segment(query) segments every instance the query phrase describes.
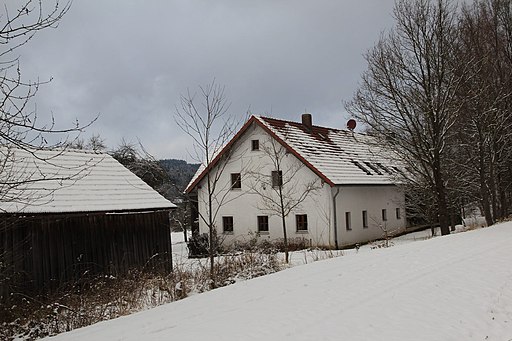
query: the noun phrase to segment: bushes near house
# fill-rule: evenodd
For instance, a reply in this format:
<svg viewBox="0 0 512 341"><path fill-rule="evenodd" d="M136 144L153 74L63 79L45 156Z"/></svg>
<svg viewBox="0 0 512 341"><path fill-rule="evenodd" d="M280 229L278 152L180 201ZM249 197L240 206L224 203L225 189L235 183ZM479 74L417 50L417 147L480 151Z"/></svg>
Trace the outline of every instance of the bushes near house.
<svg viewBox="0 0 512 341"><path fill-rule="evenodd" d="M215 234L213 239L215 244L214 247L216 255L227 255L242 252L256 252L266 254L275 254L279 252L284 252L285 248L283 238L275 239L271 241L266 239L260 239L260 234L256 232L257 233L249 233L247 239L237 240L232 245L227 245L223 242L222 238ZM209 248L208 234L204 233L205 234L196 235L191 238L187 244L190 258L201 258L208 257L208 246ZM307 249L311 247L311 240L304 238L299 237L295 238L288 238L288 251L297 251Z"/></svg>

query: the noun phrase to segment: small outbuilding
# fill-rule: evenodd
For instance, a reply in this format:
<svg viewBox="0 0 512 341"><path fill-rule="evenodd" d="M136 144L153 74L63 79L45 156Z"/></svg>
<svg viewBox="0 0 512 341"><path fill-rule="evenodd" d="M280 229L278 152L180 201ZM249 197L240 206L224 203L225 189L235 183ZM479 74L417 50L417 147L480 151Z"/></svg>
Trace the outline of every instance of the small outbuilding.
<svg viewBox="0 0 512 341"><path fill-rule="evenodd" d="M1 149L2 167L0 174L0 286L5 291L12 284L32 289L48 289L85 275L102 273L118 275L132 268L168 270L172 269L169 212L176 207L109 155L101 152L74 150L34 150L33 149Z"/></svg>

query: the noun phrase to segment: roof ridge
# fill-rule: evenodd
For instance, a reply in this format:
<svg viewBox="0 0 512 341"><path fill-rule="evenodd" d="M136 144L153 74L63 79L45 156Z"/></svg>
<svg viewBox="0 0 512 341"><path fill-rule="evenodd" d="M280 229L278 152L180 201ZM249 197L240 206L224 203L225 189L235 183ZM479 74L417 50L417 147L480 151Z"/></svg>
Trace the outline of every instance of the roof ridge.
<svg viewBox="0 0 512 341"><path fill-rule="evenodd" d="M107 151L96 150L90 149L84 149L74 148L62 146L63 147L42 146L38 147L34 146L25 147L25 148L17 146L1 146L4 148L11 150L15 150L24 151L32 153L43 152L55 152L63 154L69 152L79 153L81 154L110 155Z"/></svg>
<svg viewBox="0 0 512 341"><path fill-rule="evenodd" d="M326 129L336 131L340 131L346 133L351 133L366 136L368 136L368 134L360 132L354 132L347 129L340 128L336 128L313 124L312 126L318 128ZM256 117L264 120L267 119L283 122L288 123L298 124L301 125L302 123L298 121L284 120L286 119L277 118L268 116L254 115Z"/></svg>

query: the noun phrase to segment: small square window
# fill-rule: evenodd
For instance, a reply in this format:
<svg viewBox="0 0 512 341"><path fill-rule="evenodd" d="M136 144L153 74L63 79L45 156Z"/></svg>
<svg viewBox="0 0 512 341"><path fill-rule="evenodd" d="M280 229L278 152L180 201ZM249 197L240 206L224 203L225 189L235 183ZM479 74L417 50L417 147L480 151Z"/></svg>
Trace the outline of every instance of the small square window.
<svg viewBox="0 0 512 341"><path fill-rule="evenodd" d="M307 221L307 215L305 214L301 214L303 215L296 215L296 224L297 232L307 231L308 230Z"/></svg>
<svg viewBox="0 0 512 341"><path fill-rule="evenodd" d="M345 220L346 230L348 231L352 230L351 223L351 213L349 212L345 212Z"/></svg>
<svg viewBox="0 0 512 341"><path fill-rule="evenodd" d="M231 188L234 189L240 189L241 187L241 174L239 173L231 173Z"/></svg>
<svg viewBox="0 0 512 341"><path fill-rule="evenodd" d="M362 214L363 228L368 228L368 219L367 212L368 211L364 210L363 209Z"/></svg>
<svg viewBox="0 0 512 341"><path fill-rule="evenodd" d="M281 187L283 182L282 175L282 171L272 171L272 187Z"/></svg>
<svg viewBox="0 0 512 341"><path fill-rule="evenodd" d="M401 212L400 208L396 208L396 219L399 219L397 220L401 219Z"/></svg>
<svg viewBox="0 0 512 341"><path fill-rule="evenodd" d="M257 217L258 225L258 232L267 232L269 231L269 227L268 216L259 216Z"/></svg>
<svg viewBox="0 0 512 341"><path fill-rule="evenodd" d="M252 149L254 151L259 150L259 140L252 140L251 143L251 151Z"/></svg>
<svg viewBox="0 0 512 341"><path fill-rule="evenodd" d="M387 211L386 209L382 209L382 221L387 221Z"/></svg>
<svg viewBox="0 0 512 341"><path fill-rule="evenodd" d="M223 232L228 234L233 233L233 217L231 216L226 216L224 217L223 218Z"/></svg>

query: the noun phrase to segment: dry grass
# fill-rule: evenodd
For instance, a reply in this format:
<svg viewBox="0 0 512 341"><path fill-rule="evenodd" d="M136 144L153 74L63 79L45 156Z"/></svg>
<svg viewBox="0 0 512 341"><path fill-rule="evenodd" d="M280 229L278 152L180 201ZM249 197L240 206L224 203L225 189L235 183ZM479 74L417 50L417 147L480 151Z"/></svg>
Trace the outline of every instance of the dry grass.
<svg viewBox="0 0 512 341"><path fill-rule="evenodd" d="M173 274L161 274L133 271L121 277L106 276L84 279L49 295L30 296L13 293L0 307L0 340L22 339L29 340L52 335L132 313L181 299L193 294L210 290L211 284L208 262L198 262L195 266L185 263L175 264ZM283 268L281 263L275 254L247 252L242 252L235 255L218 257L215 268L216 287L228 285L236 282L279 271Z"/></svg>

